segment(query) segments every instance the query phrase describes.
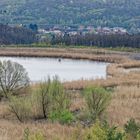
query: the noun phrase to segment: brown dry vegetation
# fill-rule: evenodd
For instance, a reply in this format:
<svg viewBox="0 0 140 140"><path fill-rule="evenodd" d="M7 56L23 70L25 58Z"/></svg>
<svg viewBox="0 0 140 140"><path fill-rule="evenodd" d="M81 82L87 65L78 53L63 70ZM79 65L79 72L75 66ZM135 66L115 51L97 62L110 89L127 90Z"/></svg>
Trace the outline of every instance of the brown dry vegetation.
<svg viewBox="0 0 140 140"><path fill-rule="evenodd" d="M99 50L100 49L83 49L65 48L0 48L0 56L11 56L30 57L59 57L63 58L80 59L85 59L97 61L112 62L116 62L118 63L124 61L125 57L121 56L124 54L122 53L120 53L116 52L116 53L111 51L107 51L103 49Z"/></svg>
<svg viewBox="0 0 140 140"><path fill-rule="evenodd" d="M82 134L82 130L80 127L80 129L75 126L65 126L58 124L53 124L45 122L46 121L41 122L37 122L33 121L34 122L28 122L24 124L23 123L19 123L10 113L7 109L8 108L6 104L2 103L1 102L0 109L0 135L2 138L2 140L4 140L4 138L8 138L5 140L18 140L22 139L24 132L25 128L29 128L32 133L37 132L42 132L46 139L51 140L56 139L56 138L60 140L72 140L72 137L76 137L78 135ZM139 109L140 103L140 95L139 90L140 92L140 87L134 86L119 86L114 89L114 91L111 103L106 111L108 120L111 125L123 126L130 118L133 118L140 122L140 107ZM77 109L84 107L84 101L79 94L80 93L77 93L74 98L72 106L72 110Z"/></svg>
<svg viewBox="0 0 140 140"><path fill-rule="evenodd" d="M22 49L13 48L3 49L0 49L0 56L27 56L50 57L62 57L76 59L85 59L102 61L111 62L116 62L109 65L107 69L107 79L87 80L83 80L68 82L63 83L66 89L70 90L75 93L72 96L72 100L71 109L72 111L78 109L84 108L85 102L84 100L77 90L81 90L88 86L92 86L113 87L114 89L112 99L110 104L106 111L108 121L112 125L117 125L121 127L131 118L133 118L140 122L140 107L139 109L140 103L140 71L133 71L126 74L125 69L134 68L140 68L140 61L132 60L121 54L109 51L93 49L94 50L86 49L41 49L21 48ZM18 123L9 110L6 102L0 102L0 140L22 140L25 128L30 128L31 132L41 131L46 137L47 140L59 139L62 140L70 140L78 135L82 134L82 128L79 129L75 126L63 126L59 124L53 124L45 122L38 122L36 121L28 122L25 124ZM39 85L33 85L32 88L37 88Z"/></svg>
<svg viewBox="0 0 140 140"><path fill-rule="evenodd" d="M47 140L71 140L78 136L80 137L80 136L82 129L78 130L80 129L70 126L63 126L57 123L53 124L52 123L40 122L36 122L32 123L30 122L25 124L21 124L13 121L13 122L5 120L0 120L0 140L22 140L23 138L24 130L27 128L29 128L31 133L33 134L34 133L40 132L44 135Z"/></svg>
<svg viewBox="0 0 140 140"><path fill-rule="evenodd" d="M135 120L140 122L140 107L139 109L140 103L140 87L134 86L120 86L115 88L115 92L113 94L112 100L110 106L109 106L107 111L108 113L108 119L111 125L112 124L119 125L119 126L123 126L130 118L134 118Z"/></svg>

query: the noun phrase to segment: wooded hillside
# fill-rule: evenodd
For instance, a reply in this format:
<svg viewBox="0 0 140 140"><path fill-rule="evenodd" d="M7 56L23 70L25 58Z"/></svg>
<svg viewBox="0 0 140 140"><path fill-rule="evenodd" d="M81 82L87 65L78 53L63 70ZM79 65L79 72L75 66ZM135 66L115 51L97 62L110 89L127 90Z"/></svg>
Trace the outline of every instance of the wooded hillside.
<svg viewBox="0 0 140 140"><path fill-rule="evenodd" d="M0 21L6 22L9 23L21 23L26 24L35 23L41 25L51 24L70 25L92 25L96 27L99 26L117 27L117 26L126 28L131 31L135 31L139 29L140 27L140 1L138 0L19 0L1 0L0 3L0 10L1 12L0 17Z"/></svg>

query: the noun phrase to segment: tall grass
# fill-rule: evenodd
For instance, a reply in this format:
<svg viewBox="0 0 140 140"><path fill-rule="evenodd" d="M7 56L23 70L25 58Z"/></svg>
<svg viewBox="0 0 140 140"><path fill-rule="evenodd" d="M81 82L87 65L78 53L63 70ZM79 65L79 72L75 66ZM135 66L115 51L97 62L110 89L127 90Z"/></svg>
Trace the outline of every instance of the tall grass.
<svg viewBox="0 0 140 140"><path fill-rule="evenodd" d="M139 61L133 61L125 57L121 57L121 55L103 50L76 49L51 49L53 48L48 49L40 48L41 49L33 48L35 49L29 48L10 48L6 49L0 49L0 55L15 56L24 56L61 57L77 59L85 59L102 61L111 62L116 62L109 65L107 69L107 73L108 75L107 79L100 79L88 81L89 80L83 80L68 82L63 83L64 89L61 86L58 91L60 91L63 98L59 98L60 96L54 100L55 103L53 107L57 111L56 106L60 106L58 107L62 109L61 104L66 95L61 91L66 90L70 92L71 104L65 105L64 101L64 107L65 109L69 108L73 112L81 110L86 107L86 101L79 92L87 86L99 86L113 89L114 92L112 98L111 102L106 111L107 119L110 125L116 125L122 127L130 118L134 118L138 122L140 122L140 107L139 109L140 103L140 72L133 72L127 73L123 70L131 68L139 68L140 66ZM82 140L83 136L84 128L83 128L77 124L79 127L74 126L76 125L67 126L69 125L62 125L58 123L54 123L46 122L46 120L35 120L41 116L42 116L42 110L40 110L40 97L36 96L36 94L28 94L29 100L26 100L22 97L17 97L22 100L15 101L16 104L11 104L15 109L19 109L15 107L23 108L17 111L20 113L18 114L24 117L26 120L29 116L30 121L22 123L23 124L19 123L8 109L8 105L6 101L0 102L0 139L5 140L3 139L10 140L12 139L17 140L23 140L24 130L28 128L33 136L37 132L41 132L45 139L50 140ZM31 86L35 90L40 89L40 85L36 84ZM54 88L54 93L56 93L57 84L55 84L51 87ZM26 106L21 106L21 103L23 104ZM18 100L14 98L13 100ZM30 118L35 118L31 120Z"/></svg>

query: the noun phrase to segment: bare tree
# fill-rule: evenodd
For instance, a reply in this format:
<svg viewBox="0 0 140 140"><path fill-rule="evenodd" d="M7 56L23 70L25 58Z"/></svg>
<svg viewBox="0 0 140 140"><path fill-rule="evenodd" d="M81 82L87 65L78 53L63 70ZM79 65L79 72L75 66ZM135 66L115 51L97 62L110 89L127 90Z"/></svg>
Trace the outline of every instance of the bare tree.
<svg viewBox="0 0 140 140"><path fill-rule="evenodd" d="M1 62L0 60L0 93L1 93L6 97L8 97L8 94L15 94L20 92L18 91L20 91L26 87L29 86L29 78L27 73L23 66L15 62L7 61L5 61Z"/></svg>
<svg viewBox="0 0 140 140"><path fill-rule="evenodd" d="M38 99L39 103L40 101L41 107L43 109L41 109L43 113L43 117L47 119L48 117L49 110L51 101L50 98L50 90L49 92L50 88L51 82L49 78L48 81L43 83L40 83L38 93L38 97L37 95Z"/></svg>

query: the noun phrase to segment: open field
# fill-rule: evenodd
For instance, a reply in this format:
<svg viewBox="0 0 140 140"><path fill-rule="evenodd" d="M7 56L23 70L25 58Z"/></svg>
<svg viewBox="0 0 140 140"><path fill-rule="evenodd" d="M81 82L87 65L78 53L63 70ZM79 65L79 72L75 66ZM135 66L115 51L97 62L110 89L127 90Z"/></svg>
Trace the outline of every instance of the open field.
<svg viewBox="0 0 140 140"><path fill-rule="evenodd" d="M78 130L78 128L70 126L64 126L57 123L53 124L52 123L40 122L35 122L31 123L31 122L25 124L21 124L16 122L4 120L0 120L1 125L0 126L0 140L22 140L24 135L24 131L28 128L29 128L31 133L34 133L39 132L43 133L43 134L47 140L73 140L73 138L77 137L81 137L80 136L82 130Z"/></svg>
<svg viewBox="0 0 140 140"><path fill-rule="evenodd" d="M74 111L85 107L85 102L83 98L80 93L85 87L90 86L99 86L112 89L113 93L111 102L106 111L106 117L110 125L116 125L121 128L130 118L134 118L138 122L140 122L140 107L139 109L140 103L140 71L133 70L129 72L124 71L135 68L140 69L140 61L133 59L135 55L140 55L139 53L118 52L109 50L101 49L87 49L83 48L78 49L70 48L71 49L65 48L61 48L57 49L51 48L44 49L46 48L0 48L0 56L17 56L24 57L28 56L33 57L56 57L76 59L86 59L96 61L100 61L109 62L110 64L107 69L107 79L100 79L88 81L89 80L84 80L68 82L63 83L65 89L71 92L71 101L72 99L71 110ZM47 140L82 140L83 129L84 128L76 124L72 125L62 125L58 123L51 123L44 120L35 121L35 120L28 121L25 123L19 123L12 114L9 110L8 103L5 101L0 101L0 140L22 140L24 133L25 128L29 128L31 132L42 132ZM33 89L37 89L39 84L30 85Z"/></svg>
<svg viewBox="0 0 140 140"><path fill-rule="evenodd" d="M56 123L52 123L44 121L33 121L24 123L20 123L15 119L13 117L7 118L9 114L9 112L5 112L6 106L0 104L0 137L1 135L0 140L22 140L22 139L24 135L24 131L28 128L29 128L31 133L42 132L46 139L49 140L56 140L54 139L63 140L72 140L78 138L82 140L82 134L83 128L81 126L77 125L71 126L63 125ZM139 109L140 103L140 96L139 94L140 88L136 86L127 86L121 87L122 86L115 88L114 94L111 103L106 112L108 121L109 121L110 125L116 125L121 127L131 118L132 118L136 119L136 121L140 122L140 107ZM85 103L81 100L79 101L75 99L75 101L73 105L73 108L81 108L84 104ZM79 99L78 95L77 98Z"/></svg>

